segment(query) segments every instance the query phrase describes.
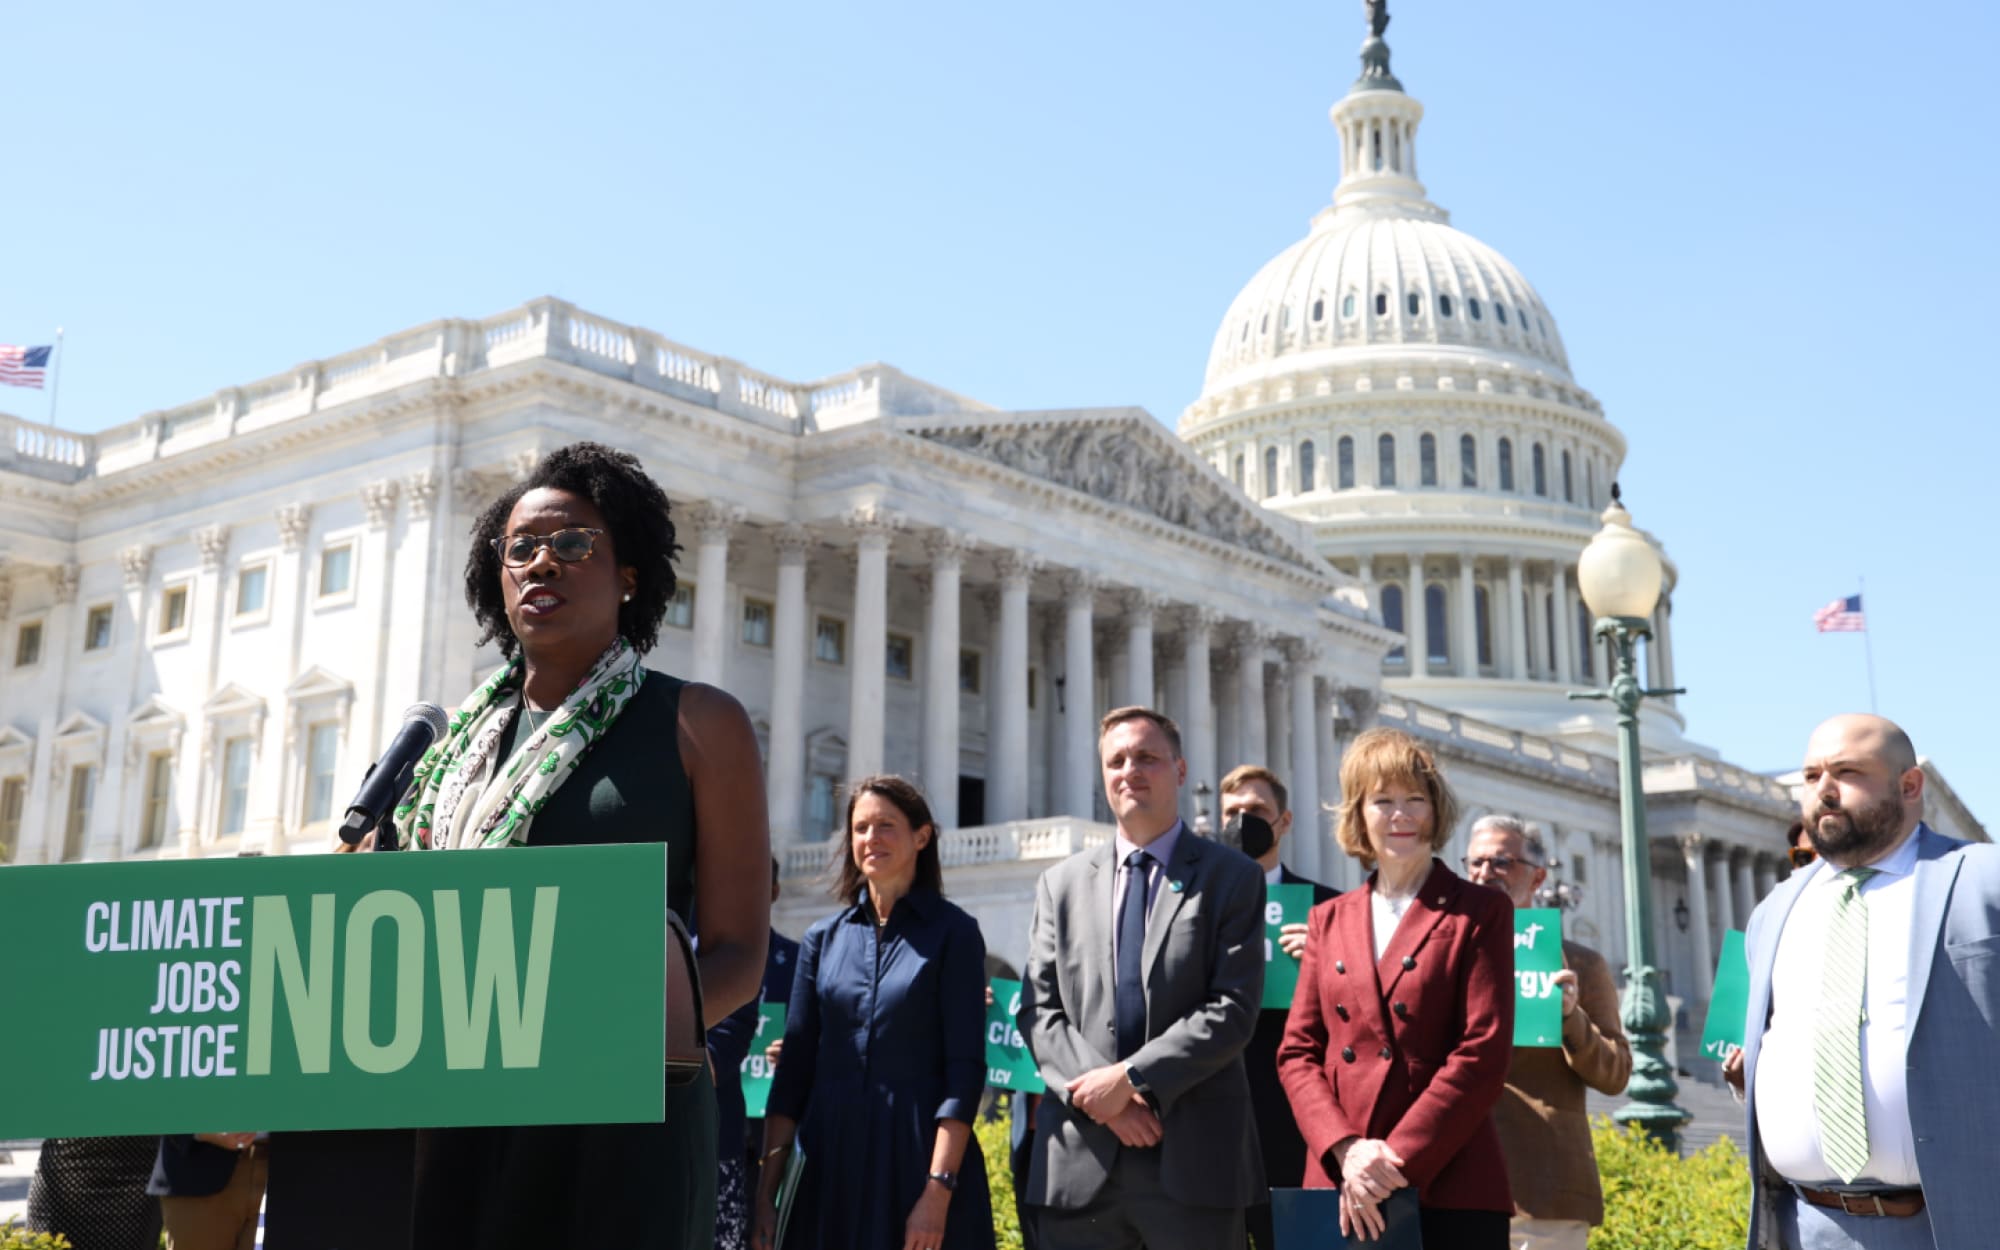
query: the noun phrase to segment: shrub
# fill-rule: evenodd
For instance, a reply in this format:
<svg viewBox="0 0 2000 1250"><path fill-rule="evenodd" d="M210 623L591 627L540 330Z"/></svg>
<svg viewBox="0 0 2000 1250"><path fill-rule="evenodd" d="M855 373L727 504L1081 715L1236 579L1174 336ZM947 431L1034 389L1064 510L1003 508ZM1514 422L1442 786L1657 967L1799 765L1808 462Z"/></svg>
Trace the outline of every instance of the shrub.
<svg viewBox="0 0 2000 1250"><path fill-rule="evenodd" d="M989 1182L997 1250L1023 1250L1023 1241L1016 1215L1012 1177L1010 1169L1010 1124L1006 1102L999 1102L999 1118L989 1119L980 1116L975 1125L975 1132L984 1160Z"/></svg>
<svg viewBox="0 0 2000 1250"><path fill-rule="evenodd" d="M1588 1250L1740 1250L1746 1244L1750 1191L1749 1163L1734 1142L1726 1137L1692 1156L1678 1159L1648 1135L1614 1126L1607 1116L1593 1120L1593 1143L1604 1195L1605 1222L1590 1234Z"/></svg>
<svg viewBox="0 0 2000 1250"><path fill-rule="evenodd" d="M28 1231L15 1218L0 1223L0 1250L72 1250L72 1243L61 1234L48 1234Z"/></svg>

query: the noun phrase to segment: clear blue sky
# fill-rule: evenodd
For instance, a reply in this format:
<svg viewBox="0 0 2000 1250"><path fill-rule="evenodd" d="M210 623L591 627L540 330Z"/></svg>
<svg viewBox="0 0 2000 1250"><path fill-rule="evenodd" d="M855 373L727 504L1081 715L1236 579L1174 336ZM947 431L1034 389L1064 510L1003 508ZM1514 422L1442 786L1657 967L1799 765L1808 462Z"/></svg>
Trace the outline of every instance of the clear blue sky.
<svg viewBox="0 0 2000 1250"><path fill-rule="evenodd" d="M1338 176L1327 109L1354 77L1363 18L1358 0L1314 4L762 3L439 6L358 2L335 7L50 4L10 15L0 101L13 143L0 203L9 259L0 279L0 341L39 343L67 327L61 423L96 430L440 317L487 315L544 293L801 380L877 359L998 405L1023 408L1139 403L1170 424L1198 391L1210 337L1231 296L1265 259L1299 237ZM1419 159L1433 198L1520 265L1558 317L1576 371L1628 437L1627 498L1681 566L1675 637L1693 735L1751 768L1790 766L1817 718L1867 704L1860 637L1813 634L1811 611L1866 579L1880 699L2000 835L2000 658L1991 472L2000 458L1989 367L2000 296L1991 56L2000 28L1991 5L1808 2L1729 5L1392 0L1395 70L1427 107ZM42 418L42 396L0 390L0 409Z"/></svg>

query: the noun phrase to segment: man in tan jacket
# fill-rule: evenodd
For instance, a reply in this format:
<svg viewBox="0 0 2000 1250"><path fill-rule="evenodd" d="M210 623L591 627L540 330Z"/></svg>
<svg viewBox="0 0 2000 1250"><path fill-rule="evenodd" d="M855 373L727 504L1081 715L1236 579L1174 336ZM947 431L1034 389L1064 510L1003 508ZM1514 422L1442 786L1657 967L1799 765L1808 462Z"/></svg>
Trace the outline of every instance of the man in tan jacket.
<svg viewBox="0 0 2000 1250"><path fill-rule="evenodd" d="M1585 1108L1586 1085L1611 1096L1623 1092L1631 1071L1631 1051L1620 1021L1617 991L1605 958L1586 946L1563 940L1564 969L1555 975L1563 996L1562 1047L1516 1048L1504 1094L1494 1112L1516 1205L1511 1238L1514 1250L1585 1250L1589 1229L1603 1220L1603 1203ZM1491 814L1474 823L1465 861L1470 881L1505 891L1516 907L1529 907L1547 874L1547 858L1540 840L1514 817Z"/></svg>

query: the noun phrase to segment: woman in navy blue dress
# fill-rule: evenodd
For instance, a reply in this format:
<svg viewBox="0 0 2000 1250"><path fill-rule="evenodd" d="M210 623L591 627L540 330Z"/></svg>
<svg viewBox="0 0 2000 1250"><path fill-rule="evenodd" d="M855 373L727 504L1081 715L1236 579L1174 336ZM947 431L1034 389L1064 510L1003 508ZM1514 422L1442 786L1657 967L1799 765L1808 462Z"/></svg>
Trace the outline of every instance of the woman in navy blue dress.
<svg viewBox="0 0 2000 1250"><path fill-rule="evenodd" d="M776 1190L795 1137L808 1162L781 1250L992 1250L994 1237L985 1167L971 1128L984 1085L984 943L975 919L942 897L937 828L918 788L898 777L870 777L854 784L847 810L848 840L836 894L848 907L811 927L801 944L782 1051L768 1103L754 1242L757 1250L773 1250Z"/></svg>

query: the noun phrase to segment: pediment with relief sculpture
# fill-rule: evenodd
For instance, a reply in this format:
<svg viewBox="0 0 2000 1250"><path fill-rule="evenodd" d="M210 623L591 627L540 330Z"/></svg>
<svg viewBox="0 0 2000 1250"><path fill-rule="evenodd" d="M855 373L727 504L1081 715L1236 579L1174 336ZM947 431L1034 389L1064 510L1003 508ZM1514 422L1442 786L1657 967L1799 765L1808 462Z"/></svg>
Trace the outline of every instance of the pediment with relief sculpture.
<svg viewBox="0 0 2000 1250"><path fill-rule="evenodd" d="M964 416L944 419L922 418L898 422L903 431L1102 500L1130 507L1197 534L1334 578L1335 574L1290 521L1257 506L1178 439L1138 409L1119 410Z"/></svg>

